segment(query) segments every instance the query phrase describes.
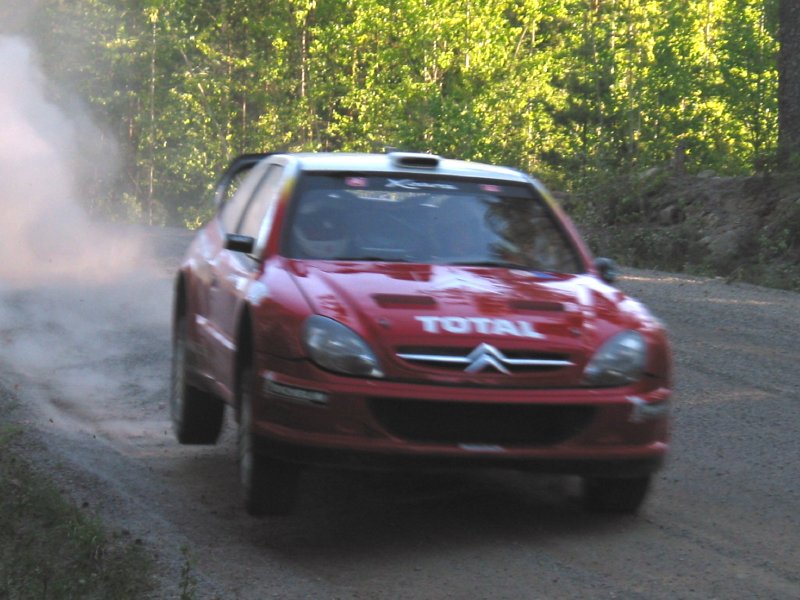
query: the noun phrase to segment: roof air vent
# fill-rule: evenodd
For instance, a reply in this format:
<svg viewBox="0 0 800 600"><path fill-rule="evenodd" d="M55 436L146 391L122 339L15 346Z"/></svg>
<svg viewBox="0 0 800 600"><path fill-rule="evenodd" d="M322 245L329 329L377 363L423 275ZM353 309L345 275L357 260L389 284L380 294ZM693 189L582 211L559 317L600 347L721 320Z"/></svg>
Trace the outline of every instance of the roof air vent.
<svg viewBox="0 0 800 600"><path fill-rule="evenodd" d="M419 153L399 152L392 152L388 155L393 166L404 168L414 168L433 169L437 168L442 158L436 155Z"/></svg>

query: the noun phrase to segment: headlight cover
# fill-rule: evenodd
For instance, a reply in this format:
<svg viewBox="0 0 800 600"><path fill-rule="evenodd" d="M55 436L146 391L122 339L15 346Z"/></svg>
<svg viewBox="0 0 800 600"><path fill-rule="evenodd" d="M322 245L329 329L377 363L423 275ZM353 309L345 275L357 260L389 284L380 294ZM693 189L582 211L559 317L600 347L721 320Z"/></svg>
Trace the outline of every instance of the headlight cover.
<svg viewBox="0 0 800 600"><path fill-rule="evenodd" d="M384 375L379 363L373 352L364 340L357 334L349 328L330 318L314 315L307 319L304 326L303 335L303 342L312 360L320 366L331 371L349 375L380 378Z"/></svg>
<svg viewBox="0 0 800 600"><path fill-rule="evenodd" d="M584 383L593 386L621 386L638 380L642 377L647 360L647 344L642 335L636 331L628 330L618 334L609 340L597 351L584 370Z"/></svg>

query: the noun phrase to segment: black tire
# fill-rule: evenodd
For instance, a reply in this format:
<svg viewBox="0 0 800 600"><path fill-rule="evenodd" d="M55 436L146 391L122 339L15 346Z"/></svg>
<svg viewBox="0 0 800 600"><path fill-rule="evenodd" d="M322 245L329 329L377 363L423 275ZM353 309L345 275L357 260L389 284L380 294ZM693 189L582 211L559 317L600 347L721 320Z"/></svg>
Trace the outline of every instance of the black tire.
<svg viewBox="0 0 800 600"><path fill-rule="evenodd" d="M224 419L224 403L213 395L189 385L187 381L186 340L186 317L182 315L176 321L173 348L171 378L170 409L172 422L177 440L182 444L215 444L219 437Z"/></svg>
<svg viewBox="0 0 800 600"><path fill-rule="evenodd" d="M594 478L588 477L583 480L583 497L586 508L592 511L622 514L634 514L640 509L647 495L651 480L650 476L630 478Z"/></svg>
<svg viewBox="0 0 800 600"><path fill-rule="evenodd" d="M242 374L240 398L240 409L238 429L238 454L240 477L245 509L251 516L284 515L291 513L296 504L299 478L299 468L294 465L265 456L257 452L255 436L253 432L253 393L255 376L252 368L247 368Z"/></svg>

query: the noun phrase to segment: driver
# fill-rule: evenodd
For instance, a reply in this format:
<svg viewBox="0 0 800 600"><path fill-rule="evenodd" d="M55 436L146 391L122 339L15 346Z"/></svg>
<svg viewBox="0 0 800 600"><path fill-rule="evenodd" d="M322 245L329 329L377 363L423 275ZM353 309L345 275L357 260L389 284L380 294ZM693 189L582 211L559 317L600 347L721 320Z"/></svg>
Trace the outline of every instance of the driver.
<svg viewBox="0 0 800 600"><path fill-rule="evenodd" d="M294 229L295 246L305 258L332 259L344 256L349 241L344 208L335 206L336 198L325 198L302 203L295 218Z"/></svg>

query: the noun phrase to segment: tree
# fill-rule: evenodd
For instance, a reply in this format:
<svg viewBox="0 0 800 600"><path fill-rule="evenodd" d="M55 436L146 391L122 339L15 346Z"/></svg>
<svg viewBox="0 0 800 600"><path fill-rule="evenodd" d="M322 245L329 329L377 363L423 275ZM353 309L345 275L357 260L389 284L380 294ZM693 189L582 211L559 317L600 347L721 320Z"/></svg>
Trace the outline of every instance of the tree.
<svg viewBox="0 0 800 600"><path fill-rule="evenodd" d="M800 4L795 0L779 0L779 39L780 47L778 61L779 78L778 89L778 126L779 162L785 167L796 162L800 156Z"/></svg>
<svg viewBox="0 0 800 600"><path fill-rule="evenodd" d="M727 0L718 47L721 80L718 95L728 117L726 138L730 140L731 150L726 158L729 162L738 161L746 168L750 165L759 169L767 157L773 157L776 149L777 101L777 71L776 67L777 41L772 33L775 29L775 15L768 0Z"/></svg>

